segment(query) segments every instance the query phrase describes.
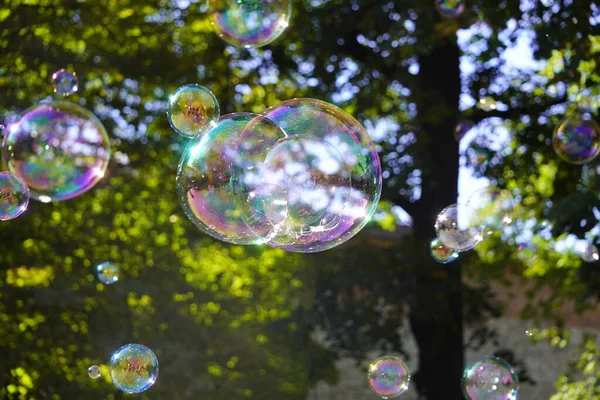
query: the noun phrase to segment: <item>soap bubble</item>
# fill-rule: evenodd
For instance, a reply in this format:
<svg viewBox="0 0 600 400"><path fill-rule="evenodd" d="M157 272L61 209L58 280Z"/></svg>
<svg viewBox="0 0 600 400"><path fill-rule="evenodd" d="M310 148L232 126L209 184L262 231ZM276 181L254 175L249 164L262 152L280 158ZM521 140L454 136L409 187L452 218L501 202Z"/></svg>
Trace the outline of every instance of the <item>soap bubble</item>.
<svg viewBox="0 0 600 400"><path fill-rule="evenodd" d="M264 46L278 38L288 26L292 10L292 0L209 0L209 10L213 13L211 22L217 34L224 40L234 46L248 48Z"/></svg>
<svg viewBox="0 0 600 400"><path fill-rule="evenodd" d="M88 374L90 378L94 379L98 379L101 375L101 371L100 367L96 365L93 365L88 368Z"/></svg>
<svg viewBox="0 0 600 400"><path fill-rule="evenodd" d="M74 93L78 90L78 78L75 72L72 72L65 69L60 69L52 74L51 80L54 92L65 97Z"/></svg>
<svg viewBox="0 0 600 400"><path fill-rule="evenodd" d="M454 135L455 135L455 139L460 142L465 135L476 125L473 121L465 120L460 122L456 125Z"/></svg>
<svg viewBox="0 0 600 400"><path fill-rule="evenodd" d="M600 152L600 126L593 120L586 120L579 118L569 118L562 121L555 130L552 141L555 152L561 159L569 163L577 165L588 163L597 157Z"/></svg>
<svg viewBox="0 0 600 400"><path fill-rule="evenodd" d="M407 365L399 358L391 356L384 356L376 360L369 365L368 376L369 385L376 394L385 399L394 398L399 396L409 389L410 376Z"/></svg>
<svg viewBox="0 0 600 400"><path fill-rule="evenodd" d="M454 204L441 211L438 215L435 223L435 227L438 238L443 245L451 249L459 252L469 250L476 246L482 240L483 234L483 227L477 217L477 212L472 207L462 204Z"/></svg>
<svg viewBox="0 0 600 400"><path fill-rule="evenodd" d="M485 96L478 101L477 106L479 108L482 110L487 112L492 111L497 109L497 103L495 99L493 97L489 96Z"/></svg>
<svg viewBox="0 0 600 400"><path fill-rule="evenodd" d="M294 99L279 104L266 110L262 115L278 124L285 133L285 137L261 135L244 135L243 140L246 158L263 162L251 162L255 169L239 168L237 177L239 203L247 207L246 222L250 229L272 246L295 252L316 252L332 248L351 238L365 226L375 211L381 194L381 165L373 143L362 125L338 107L325 102L311 99Z"/></svg>
<svg viewBox="0 0 600 400"><path fill-rule="evenodd" d="M596 262L600 260L600 254L598 248L593 243L589 242L590 243L587 243L585 247L581 253L581 257L584 262L591 263Z"/></svg>
<svg viewBox="0 0 600 400"><path fill-rule="evenodd" d="M482 359L464 371L462 384L465 397L469 400L517 400L518 396L518 376L511 366L505 361L497 357L490 356Z"/></svg>
<svg viewBox="0 0 600 400"><path fill-rule="evenodd" d="M99 264L96 268L98 278L103 284L108 285L112 284L118 281L120 272L117 266L109 262L104 262L106 263Z"/></svg>
<svg viewBox="0 0 600 400"><path fill-rule="evenodd" d="M446 264L455 261L459 256L458 252L449 248L445 246L437 239L433 239L430 244L430 252L433 259L438 262L442 264Z"/></svg>
<svg viewBox="0 0 600 400"><path fill-rule="evenodd" d="M167 114L168 120L172 128L179 134L187 138L194 138L206 130L214 127L220 115L220 108L217 100L213 93L205 87L197 84L192 84L179 87L169 98Z"/></svg>
<svg viewBox="0 0 600 400"><path fill-rule="evenodd" d="M76 104L64 102L52 102L38 105L26 111L16 123L9 125L8 132L3 141L2 154L10 172L20 177L29 188L33 198L45 202L70 199L88 191L104 176L110 157L109 139L104 126L91 112Z"/></svg>
<svg viewBox="0 0 600 400"><path fill-rule="evenodd" d="M0 172L0 220L3 221L13 219L25 212L28 206L30 197L29 190L23 181L16 176L9 172Z"/></svg>
<svg viewBox="0 0 600 400"><path fill-rule="evenodd" d="M439 12L442 16L451 18L455 18L462 14L465 8L465 0L435 0L436 6Z"/></svg>
<svg viewBox="0 0 600 400"><path fill-rule="evenodd" d="M113 383L117 388L127 393L140 393L148 389L154 385L158 376L159 366L157 358L153 351L144 345L138 344L127 344L115 352L110 359L110 372Z"/></svg>
<svg viewBox="0 0 600 400"><path fill-rule="evenodd" d="M466 204L476 210L475 220L479 224L485 226L485 234L492 234L497 231L500 231L513 222L512 218L512 214L515 204L513 199L508 192L495 188L487 187L474 192L469 198Z"/></svg>
<svg viewBox="0 0 600 400"><path fill-rule="evenodd" d="M262 243L263 239L251 231L244 221L245 207L237 202L232 182L234 170L240 167L241 160L245 159L241 138L244 132L251 137L284 137L285 133L272 121L252 113L238 113L223 116L214 127L189 143L181 159L177 175L177 185L180 202L187 216L196 226L209 235L220 240L237 244L249 244ZM252 164L245 160L245 168L253 168ZM252 120L252 131L247 130L248 125Z"/></svg>

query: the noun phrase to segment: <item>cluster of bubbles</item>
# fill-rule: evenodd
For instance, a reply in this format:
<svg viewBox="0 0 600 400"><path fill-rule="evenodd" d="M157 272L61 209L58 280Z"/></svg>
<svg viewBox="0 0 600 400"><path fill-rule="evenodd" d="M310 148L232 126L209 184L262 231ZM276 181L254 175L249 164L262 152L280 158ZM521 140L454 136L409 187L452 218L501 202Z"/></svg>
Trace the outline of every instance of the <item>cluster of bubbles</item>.
<svg viewBox="0 0 600 400"><path fill-rule="evenodd" d="M211 24L218 35L226 42L237 47L250 48L257 48L270 43L278 38L288 27L292 11L292 0L208 0L209 11L212 15Z"/></svg>
<svg viewBox="0 0 600 400"><path fill-rule="evenodd" d="M466 0L435 0L435 4L438 11L443 17L452 18L456 18L462 14L465 10L465 6Z"/></svg>
<svg viewBox="0 0 600 400"><path fill-rule="evenodd" d="M219 117L219 106L213 94L206 88L199 85L187 85L177 90L170 98L168 116L169 122L176 132L186 137L193 137L182 155L177 174L177 186L180 202L188 218L202 231L219 240L242 245L265 243L270 246L296 252L316 252L332 248L348 240L362 229L374 213L380 197L382 183L381 166L374 144L363 126L351 116L334 105L314 99L292 99L267 109L262 114L236 113Z"/></svg>
<svg viewBox="0 0 600 400"><path fill-rule="evenodd" d="M373 361L369 367L367 376L369 385L373 392L384 399L388 399L398 397L408 390L410 382L410 376L408 368L401 358L393 356L384 356Z"/></svg>
<svg viewBox="0 0 600 400"><path fill-rule="evenodd" d="M440 263L448 263L458 259L458 253L472 249L488 235L501 231L512 223L511 211L514 207L514 200L508 192L492 187L487 187L473 193L465 204L454 204L447 207L440 212L436 218L435 227L437 238L430 243L430 251L433 258Z"/></svg>
<svg viewBox="0 0 600 400"><path fill-rule="evenodd" d="M7 171L2 173L0 181L0 219L4 220L14 218L24 212L27 207L30 195L33 199L43 202L66 200L81 195L93 187L104 176L110 157L110 149L108 135L103 125L92 112L74 103L59 101L53 101L37 105L25 111L17 121L7 126L2 144L2 158ZM77 91L78 81L75 73L60 69L51 76L55 94L66 96Z"/></svg>
<svg viewBox="0 0 600 400"><path fill-rule="evenodd" d="M462 385L465 398L469 400L517 400L519 384L518 376L512 366L502 359L494 356L488 356L476 362L464 371Z"/></svg>

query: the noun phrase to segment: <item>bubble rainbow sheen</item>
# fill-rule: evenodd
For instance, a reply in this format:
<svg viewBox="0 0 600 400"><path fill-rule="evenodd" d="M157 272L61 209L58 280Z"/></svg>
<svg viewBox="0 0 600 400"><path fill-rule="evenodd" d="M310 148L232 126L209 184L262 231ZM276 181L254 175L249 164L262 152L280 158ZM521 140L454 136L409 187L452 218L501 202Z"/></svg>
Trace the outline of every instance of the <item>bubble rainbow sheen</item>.
<svg viewBox="0 0 600 400"><path fill-rule="evenodd" d="M24 213L28 207L30 196L29 190L23 181L16 176L9 172L3 171L5 172L0 172L0 220L3 221L13 219Z"/></svg>
<svg viewBox="0 0 600 400"><path fill-rule="evenodd" d="M95 365L93 365L88 368L88 376L93 379L97 379L100 378L101 374L101 370L99 366Z"/></svg>
<svg viewBox="0 0 600 400"><path fill-rule="evenodd" d="M464 371L462 383L463 392L467 400L518 400L518 395L519 383L518 376L510 364L500 358L492 356L488 356L476 362Z"/></svg>
<svg viewBox="0 0 600 400"><path fill-rule="evenodd" d="M237 113L222 116L213 128L189 142L182 156L177 173L177 188L180 202L187 216L200 230L217 239L227 242L244 245L262 243L263 239L251 231L244 221L245 208L237 202L233 181L236 168L240 168L240 160L245 159L245 150L240 139L245 131L249 136L284 137L284 132L272 121L252 113ZM247 133L247 126L252 120L253 130L261 133ZM253 168L249 161L244 161L245 168Z"/></svg>
<svg viewBox="0 0 600 400"><path fill-rule="evenodd" d="M410 376L407 365L399 358L391 356L385 356L376 360L369 366L368 375L367 375L370 388L378 395L384 399L394 398L399 396L408 390L410 382Z"/></svg>
<svg viewBox="0 0 600 400"><path fill-rule="evenodd" d="M220 116L220 109L218 101L212 92L207 88L201 85L195 84L180 86L169 98L167 113L168 121L175 132L187 138L192 138L197 136L204 131L213 127Z"/></svg>
<svg viewBox="0 0 600 400"><path fill-rule="evenodd" d="M209 0L209 11L213 13L211 23L217 33L224 41L237 47L251 48L260 47L272 42L280 36L288 26L292 10L292 0Z"/></svg>
<svg viewBox="0 0 600 400"><path fill-rule="evenodd" d="M370 219L375 211L381 194L382 180L380 161L374 145L364 127L350 115L334 105L314 99L292 99L265 110L261 115L275 122L285 133L285 138L255 136L255 140L244 139L249 158L262 158L264 163L255 163L255 174L250 176L245 171L244 176L236 181L244 183L246 199L240 203L246 204L250 211L245 213L247 226L271 246L294 252L317 252L332 248L348 240L360 231Z"/></svg>
<svg viewBox="0 0 600 400"><path fill-rule="evenodd" d="M51 79L52 84L54 93L63 96L67 96L77 92L79 83L76 73L65 69L60 69L53 73Z"/></svg>
<svg viewBox="0 0 600 400"><path fill-rule="evenodd" d="M459 253L445 246L436 238L431 241L430 246L430 253L433 259L439 263L446 264L455 261L459 257Z"/></svg>
<svg viewBox="0 0 600 400"><path fill-rule="evenodd" d="M435 0L436 7L438 11L442 16L450 18L456 18L464 12L465 8L465 0Z"/></svg>
<svg viewBox="0 0 600 400"><path fill-rule="evenodd" d="M595 159L600 152L600 126L592 119L587 120L580 118L567 118L560 123L554 132L552 141L553 147L556 153L563 161L577 165L585 164Z"/></svg>
<svg viewBox="0 0 600 400"><path fill-rule="evenodd" d="M156 356L150 348L140 344L127 344L119 349L111 356L110 363L110 374L114 385L119 389L130 394L143 392L153 386L157 379L159 371L159 364Z"/></svg>
<svg viewBox="0 0 600 400"><path fill-rule="evenodd" d="M120 271L118 267L112 263L108 262L100 263L96 268L96 272L99 280L105 285L109 285L119 281Z"/></svg>
<svg viewBox="0 0 600 400"><path fill-rule="evenodd" d="M3 159L9 171L18 176L29 188L32 197L43 202L66 200L81 195L90 189L103 177L108 165L110 157L109 138L103 125L93 113L75 103L61 102L42 103L27 110L19 120L7 128L8 132L3 140L2 153Z"/></svg>
<svg viewBox="0 0 600 400"><path fill-rule="evenodd" d="M438 214L435 224L435 229L439 240L441 244L450 249L460 252L469 250L476 246L483 238L484 226L478 218L476 210L470 206L463 204L455 204L447 207Z"/></svg>

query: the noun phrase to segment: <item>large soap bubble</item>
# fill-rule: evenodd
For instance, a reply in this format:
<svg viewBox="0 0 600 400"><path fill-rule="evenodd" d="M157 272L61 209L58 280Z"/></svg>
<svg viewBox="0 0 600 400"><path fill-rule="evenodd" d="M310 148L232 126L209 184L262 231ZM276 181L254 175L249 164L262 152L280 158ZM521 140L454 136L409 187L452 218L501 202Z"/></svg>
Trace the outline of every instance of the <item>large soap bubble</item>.
<svg viewBox="0 0 600 400"><path fill-rule="evenodd" d="M579 165L587 163L596 158L600 152L600 126L593 120L588 120L580 118L567 118L559 124L554 133L552 143L556 154L563 160L569 163Z"/></svg>
<svg viewBox="0 0 600 400"><path fill-rule="evenodd" d="M517 400L519 383L517 374L511 366L501 358L489 356L475 363L464 371L462 384L465 397L469 400Z"/></svg>
<svg viewBox="0 0 600 400"><path fill-rule="evenodd" d="M209 9L212 14L212 24L217 34L225 41L235 46L248 48L264 46L278 38L288 26L292 10L292 0L209 0Z"/></svg>
<svg viewBox="0 0 600 400"><path fill-rule="evenodd" d="M410 381L410 376L407 365L399 358L392 356L385 356L376 360L370 364L368 372L368 381L371 388L375 393L384 399L394 398L399 396L404 393L408 389Z"/></svg>
<svg viewBox="0 0 600 400"><path fill-rule="evenodd" d="M188 218L202 231L219 240L237 244L249 244L260 243L264 240L251 231L244 221L246 208L237 202L232 181L234 171L243 159L245 153L240 140L243 134L253 137L284 137L285 133L272 121L252 113L238 113L223 116L214 127L189 143L181 159L177 175L177 187L181 204ZM252 121L252 132L246 129ZM251 164L244 162L247 168L252 168Z"/></svg>
<svg viewBox="0 0 600 400"><path fill-rule="evenodd" d="M344 242L360 231L372 216L377 206L381 192L381 165L373 143L362 125L338 107L325 102L311 99L294 99L282 103L265 111L262 115L273 121L283 129L286 137L259 135L251 122L242 141L246 159L251 165L237 169L237 195L240 204L245 204L247 210L244 214L247 225L258 236L264 238L269 245L297 252L316 252L332 248Z"/></svg>
<svg viewBox="0 0 600 400"><path fill-rule="evenodd" d="M153 351L144 345L138 344L127 344L116 351L112 356L110 360L110 374L114 385L119 389L127 393L140 393L148 389L154 385L158 376L159 366L157 358Z"/></svg>
<svg viewBox="0 0 600 400"><path fill-rule="evenodd" d="M0 219L1 221L13 219L25 212L28 206L30 197L29 190L23 181L11 173L9 172L0 172Z"/></svg>
<svg viewBox="0 0 600 400"><path fill-rule="evenodd" d="M438 238L443 245L453 250L459 251L464 251L472 249L482 240L484 227L477 217L477 212L472 207L462 204L454 204L446 208L439 213L435 223L435 227Z"/></svg>
<svg viewBox="0 0 600 400"><path fill-rule="evenodd" d="M169 98L167 114L168 120L172 128L179 134L187 138L194 138L204 131L213 127L220 116L220 108L217 99L211 91L202 85L194 84L179 87Z"/></svg>
<svg viewBox="0 0 600 400"><path fill-rule="evenodd" d="M38 105L26 111L17 122L9 126L2 147L2 156L10 172L20 177L29 188L33 198L45 202L69 199L78 196L90 189L103 177L109 162L110 154L109 140L105 128L95 115L79 105L66 102L52 102Z"/></svg>

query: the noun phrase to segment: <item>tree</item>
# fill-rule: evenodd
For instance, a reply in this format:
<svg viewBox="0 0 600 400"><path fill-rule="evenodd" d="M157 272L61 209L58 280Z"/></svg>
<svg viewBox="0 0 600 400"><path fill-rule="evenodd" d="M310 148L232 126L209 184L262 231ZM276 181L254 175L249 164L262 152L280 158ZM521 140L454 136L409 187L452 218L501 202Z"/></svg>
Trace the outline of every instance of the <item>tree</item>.
<svg viewBox="0 0 600 400"><path fill-rule="evenodd" d="M49 73L67 64L77 71L84 85L80 95L72 97L96 112L111 133L116 154L104 184L79 199L51 205L33 204L27 216L2 225L2 315L7 322L0 349L6 362L2 393L16 399L23 391L45 399L59 393L64 398L78 397L92 386L85 377L75 376L97 357L99 347L107 351L125 339L147 338L151 346L167 339L172 346L158 356L172 366L164 369L169 384L152 392L167 398L169 388L183 398L194 395L268 398L261 376L280 376L277 393L301 399L310 384L320 379L334 380L330 353L309 340L313 321L327 327L339 350L361 348L357 356L384 340L385 346L400 352L402 340L393 332L406 312L419 347L419 369L413 377L420 393L428 399L461 399L464 322L497 313L483 289L463 284L464 275L519 273L523 260L510 252L510 233L489 238L478 249L480 261L471 253L449 267L436 264L427 254L437 212L457 200L459 149L452 132L465 116L492 133L502 126L513 133L504 152L491 152L484 134L474 147L490 161L473 167L522 200L514 212L519 226L533 220L538 257L523 272L539 286L549 285L559 296L526 309L529 317L548 317L553 304L579 297L586 289L576 277L580 263L573 255L557 256L542 224L550 223L554 239L568 233L592 236L598 196L576 185L582 169L559 162L547 142L555 126L579 93L597 107L598 86L597 59L600 39L594 35L600 11L594 1L473 1L459 19L442 19L431 1L409 0L401 2L322 0L297 2L291 26L279 40L261 50L238 50L225 45L212 33L204 4L153 0L100 3L65 0L14 2L6 0L1 10L0 101L6 106L5 119L47 96ZM412 237L384 252L360 245L306 258L274 250L228 246L216 243L196 232L179 211L174 188L175 165L185 143L170 131L162 114L167 96L181 84L197 81L214 91L224 112L261 111L267 106L292 97L314 97L334 102L369 126L386 120L387 132L378 142L384 170L386 206L401 206L412 216ZM541 71L508 71L501 54L525 32L534 32L531 41L537 59L547 61ZM96 287L87 268L106 259L117 262L131 279L109 288ZM325 303L325 318L304 320L312 290L299 280L295 286L287 283L305 268L309 283L316 276L316 298ZM247 358L263 360L270 370L239 364L226 350L235 343ZM459 101L494 96L500 107L487 113ZM299 350L315 349L309 353L296 352L279 330L280 323L298 333ZM456 31L473 27L471 42L481 48L460 48ZM380 297L395 311L388 315L372 313ZM271 353L260 348L268 327L274 327ZM460 56L472 61L474 72L461 75ZM199 369L215 386L192 382ZM206 359L185 359L206 349ZM370 263L374 256L382 262L379 270ZM349 319L355 322L354 329L342 328Z"/></svg>

